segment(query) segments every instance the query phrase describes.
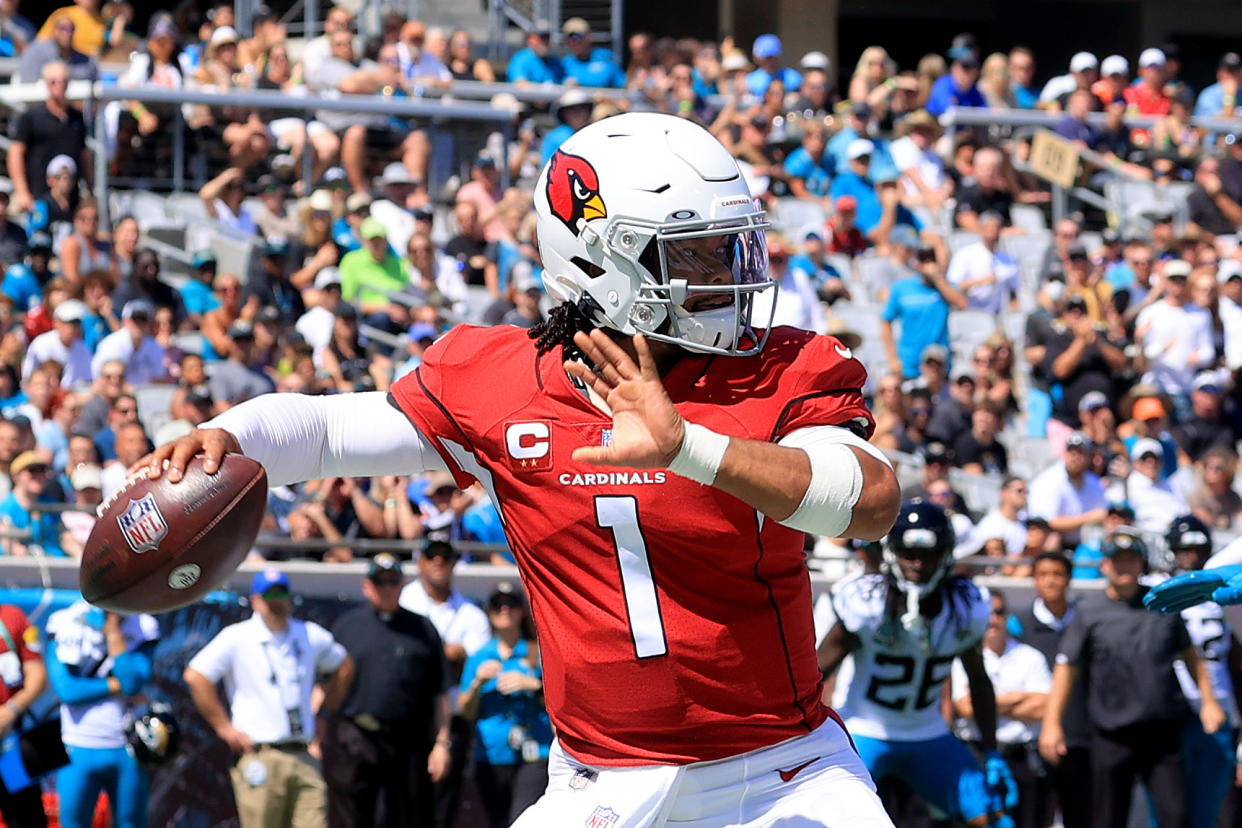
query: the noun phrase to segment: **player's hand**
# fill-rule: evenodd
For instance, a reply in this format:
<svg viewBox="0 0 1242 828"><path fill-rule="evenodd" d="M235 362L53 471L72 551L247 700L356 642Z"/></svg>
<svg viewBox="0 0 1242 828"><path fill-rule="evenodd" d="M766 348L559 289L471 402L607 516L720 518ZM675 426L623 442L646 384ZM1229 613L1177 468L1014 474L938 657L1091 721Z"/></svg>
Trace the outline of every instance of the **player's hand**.
<svg viewBox="0 0 1242 828"><path fill-rule="evenodd" d="M243 754L248 752L253 748L253 744L249 736L235 727L230 722L221 727L217 732L218 737L226 743L235 754Z"/></svg>
<svg viewBox="0 0 1242 828"><path fill-rule="evenodd" d="M1226 566L1183 573L1153 587L1144 598L1145 607L1154 611L1173 613L1209 601L1214 601L1223 605L1242 603L1242 564Z"/></svg>
<svg viewBox="0 0 1242 828"><path fill-rule="evenodd" d="M648 343L642 335L635 335L632 340L638 359L638 364L602 330L595 329L588 333L580 332L574 335L574 342L597 368L595 372L582 363L571 361L565 363L566 371L589 386L607 402L613 413L612 439L609 446L584 446L573 450L572 459L590 464L639 468L665 468L676 456L684 439L685 424L673 405L660 379Z"/></svg>
<svg viewBox="0 0 1242 828"><path fill-rule="evenodd" d="M166 461L169 482L179 483L189 462L197 454L202 454L204 472L215 474L225 453L243 453L240 444L233 434L222 429L197 429L191 433L160 447L137 462L129 470L129 474L134 475L145 468L149 479L156 480L163 471Z"/></svg>
<svg viewBox="0 0 1242 828"><path fill-rule="evenodd" d="M1200 716L1201 725L1206 734L1214 734L1226 723L1227 717L1220 704L1213 699L1208 699L1201 705Z"/></svg>
<svg viewBox="0 0 1242 828"><path fill-rule="evenodd" d="M447 746L442 743L438 742L433 746L428 758L427 769L432 783L438 783L447 776L451 763L451 755Z"/></svg>
<svg viewBox="0 0 1242 828"><path fill-rule="evenodd" d="M985 757L985 767L986 783L991 796L999 803L993 810L1011 810L1017 806L1019 796L1017 784L1006 761L998 751L991 751Z"/></svg>
<svg viewBox="0 0 1242 828"><path fill-rule="evenodd" d="M1045 721L1039 737L1038 745L1040 754L1049 764L1058 765L1067 752L1067 748L1063 731L1059 725L1050 725Z"/></svg>

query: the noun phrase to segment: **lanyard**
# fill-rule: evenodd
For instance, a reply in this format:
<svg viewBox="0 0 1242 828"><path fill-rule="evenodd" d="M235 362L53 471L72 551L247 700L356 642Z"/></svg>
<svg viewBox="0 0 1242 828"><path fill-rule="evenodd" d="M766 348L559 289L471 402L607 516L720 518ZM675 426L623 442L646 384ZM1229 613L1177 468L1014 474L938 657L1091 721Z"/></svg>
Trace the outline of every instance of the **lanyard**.
<svg viewBox="0 0 1242 828"><path fill-rule="evenodd" d="M275 664L269 652L269 647L275 643L273 639L261 641L261 649L269 668L269 682L277 689L281 704L287 709L301 704L301 691L300 682L303 670L302 670L300 646L294 638L290 642L293 655L297 663L295 682L291 689L293 693L286 693L286 684L282 680L283 676L278 675ZM292 629L288 635L293 636Z"/></svg>

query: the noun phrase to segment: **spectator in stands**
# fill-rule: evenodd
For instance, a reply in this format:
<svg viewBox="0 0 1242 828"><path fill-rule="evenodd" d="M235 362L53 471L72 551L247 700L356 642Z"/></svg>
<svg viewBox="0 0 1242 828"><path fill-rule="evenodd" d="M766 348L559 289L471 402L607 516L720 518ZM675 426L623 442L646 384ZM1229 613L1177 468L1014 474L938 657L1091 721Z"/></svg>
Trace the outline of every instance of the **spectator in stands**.
<svg viewBox="0 0 1242 828"><path fill-rule="evenodd" d="M780 81L787 90L797 89L802 83L802 76L798 71L785 65L782 60L782 45L780 39L774 34L762 34L753 42L752 53L757 68L746 77L746 87L753 96L762 97L774 81Z"/></svg>
<svg viewBox="0 0 1242 828"><path fill-rule="evenodd" d="M499 283L496 263L487 257L488 247L478 220L477 208L469 202L457 204L454 213L458 232L445 244L444 252L457 260L467 285L485 288L491 297L496 298L499 294Z"/></svg>
<svg viewBox="0 0 1242 828"><path fill-rule="evenodd" d="M503 220L499 217L497 208L505 194L500 184L500 172L495 158L486 152L481 152L475 159L471 167L471 179L460 188L456 196L456 203L470 202L475 206L479 224L482 226L484 237L488 242L495 242L504 235L506 231Z"/></svg>
<svg viewBox="0 0 1242 828"><path fill-rule="evenodd" d="M30 20L18 13L19 0L0 0L0 54L6 57L12 57L22 54L26 48L36 38L36 29Z"/></svg>
<svg viewBox="0 0 1242 828"><path fill-rule="evenodd" d="M896 225L908 225L921 230L921 222L900 203L900 195L895 178L887 178L872 185L869 177L875 145L869 140L860 138L852 142L846 150L847 169L839 174L830 186L830 194L834 200L848 195L854 198L857 206L856 222L858 228L869 241L876 244L885 243Z"/></svg>
<svg viewBox="0 0 1242 828"><path fill-rule="evenodd" d="M848 89L848 97L852 104L865 104L871 109L883 106L891 93L890 81L896 86L897 65L882 46L869 46L863 50L854 68Z"/></svg>
<svg viewBox="0 0 1242 828"><path fill-rule="evenodd" d="M1028 486L1026 480L1016 476L1006 476L1000 486L999 504L985 513L966 540L966 548L972 554L978 554L988 540L999 539L1003 540L1006 558L1021 558L1026 550L1028 534L1025 518L1027 508Z"/></svg>
<svg viewBox="0 0 1242 828"><path fill-rule="evenodd" d="M1086 51L1075 53L1070 61L1068 74L1056 76L1046 83L1039 96L1039 108L1055 110L1065 109L1063 101L1076 89L1090 89L1098 77L1099 62L1094 54Z"/></svg>
<svg viewBox="0 0 1242 828"><path fill-rule="evenodd" d="M61 154L86 163L85 123L81 112L69 105L66 94L70 74L68 65L56 59L43 68L42 77L48 89L46 101L30 105L14 122L11 131L12 142L7 154L8 173L14 187L13 206L20 211L30 211L34 206L35 199L43 198L50 191L47 176L50 161Z"/></svg>
<svg viewBox="0 0 1242 828"><path fill-rule="evenodd" d="M817 294L809 276L803 269L790 267L790 253L787 241L780 234L772 232L768 236L768 252L770 277L778 282L779 290L766 292L753 298L755 319L766 320L770 318L772 326L787 325L804 330L822 332L825 327L824 313Z"/></svg>
<svg viewBox="0 0 1242 828"><path fill-rule="evenodd" d="M95 510L102 501L101 485L101 470L98 465L84 464L72 467L66 471L71 484L67 489L72 492L72 502L76 509L64 512L61 516L62 528L60 538L60 545L68 557L80 559L90 534L97 520Z"/></svg>
<svg viewBox="0 0 1242 828"><path fill-rule="evenodd" d="M345 392L363 390L387 390L391 379L391 361L383 354L369 352L360 339L358 311L352 306L343 302L336 306L331 339L320 355L321 370L334 384L338 392Z"/></svg>
<svg viewBox="0 0 1242 828"><path fill-rule="evenodd" d="M275 390L275 385L268 375L253 364L255 345L254 324L244 320L237 320L227 331L228 338L232 341L233 347L225 360L216 363L209 382L217 414L243 401Z"/></svg>
<svg viewBox="0 0 1242 828"><path fill-rule="evenodd" d="M244 187L245 173L245 166L230 166L205 184L199 191L199 196L209 217L213 219L226 228L248 236L258 234L259 228L254 218L243 204L246 195ZM265 148L261 154L267 153Z"/></svg>
<svg viewBox="0 0 1242 828"><path fill-rule="evenodd" d="M302 225L297 216L288 206L285 186L274 175L266 174L259 178L256 184L262 207L252 215L260 232L264 237L277 236L289 239L296 239L300 234Z"/></svg>
<svg viewBox="0 0 1242 828"><path fill-rule="evenodd" d="M314 361L318 364L323 349L327 347L332 338L332 333L335 322L335 312L341 301L341 281L339 271L336 267L330 266L322 269L316 276L313 286L315 298L312 305L295 323L295 330L314 348Z"/></svg>
<svg viewBox="0 0 1242 828"><path fill-rule="evenodd" d="M1081 401L1092 392L1100 392L1111 398L1115 385L1115 377L1128 367L1124 341L1115 339L1105 327L1095 322L1087 312L1087 302L1080 296L1072 296L1061 303L1061 311L1043 340L1042 371L1060 392L1055 399L1049 433L1055 447L1078 425Z"/></svg>
<svg viewBox="0 0 1242 828"><path fill-rule="evenodd" d="M582 17L571 17L562 24L562 31L568 52L561 59L566 82L572 82L580 86L587 87L622 88L626 83L625 73L613 58L609 50L602 48L592 48L591 27Z"/></svg>
<svg viewBox="0 0 1242 828"><path fill-rule="evenodd" d="M950 50L949 57L951 61L949 74L938 79L933 86L925 108L933 116L939 116L952 106L977 107L986 107L987 103L977 85L980 67L979 58L974 51L963 45Z"/></svg>
<svg viewBox="0 0 1242 828"><path fill-rule="evenodd" d="M112 292L113 307L123 307L126 302L136 298L145 299L158 309L167 308L173 311L177 319L184 319L185 311L178 291L160 278L160 262L158 254L146 247L137 251L134 258L133 279L121 282Z"/></svg>
<svg viewBox="0 0 1242 828"><path fill-rule="evenodd" d="M398 65L411 87L435 86L446 87L452 81L452 75L445 64L447 44L439 27L428 29L422 21L413 20L403 24L399 31L399 41L396 45Z"/></svg>
<svg viewBox="0 0 1242 828"><path fill-rule="evenodd" d="M1242 76L1242 56L1232 51L1224 54L1219 61L1216 74L1216 82L1206 87L1199 93L1194 110L1194 116L1205 118L1217 117L1222 118L1234 118L1237 112L1239 80ZM1212 133L1206 141L1206 145L1214 145L1216 136Z"/></svg>
<svg viewBox="0 0 1242 828"><path fill-rule="evenodd" d="M18 262L7 268L0 290L13 304L14 309L26 310L38 307L43 288L56 274L50 270L53 243L50 235L43 231L36 231L30 235L23 260Z"/></svg>
<svg viewBox="0 0 1242 828"><path fill-rule="evenodd" d="M472 56L472 44L469 32L463 29L456 29L450 37L448 44L448 58L446 64L454 79L492 83L496 81L495 73L487 59Z"/></svg>
<svg viewBox="0 0 1242 828"><path fill-rule="evenodd" d="M834 172L831 160L824 152L826 144L824 130L817 124L809 122L803 131L801 145L784 160L784 172L788 179L788 186L791 194L798 198L815 200L820 199L828 194Z"/></svg>
<svg viewBox="0 0 1242 828"><path fill-rule="evenodd" d="M125 425L139 422L139 415L137 399L132 393L122 393L114 399L109 410L106 425L95 432L93 441L98 457L105 461L116 459L116 436Z"/></svg>
<svg viewBox="0 0 1242 828"><path fill-rule="evenodd" d="M952 447L958 436L970 429L977 385L974 377L967 368L955 367L951 382L942 382L948 359L948 351L942 344L931 344L924 349L920 365L922 373L921 380L923 385L928 388L935 405L933 416L927 427L929 437Z"/></svg>
<svg viewBox="0 0 1242 828"><path fill-rule="evenodd" d="M72 20L62 18L30 45L22 54L19 73L22 83L35 83L42 77L46 81L43 71L53 62L64 62L69 79L94 81L98 79L98 68L94 57L74 47L75 27Z"/></svg>
<svg viewBox="0 0 1242 828"><path fill-rule="evenodd" d="M73 216L73 232L62 241L59 253L62 275L75 285L80 285L85 274L97 270L108 271L111 267L111 257L109 247L99 236L99 207L93 199L85 199L78 204ZM65 162L73 163L66 157Z"/></svg>
<svg viewBox="0 0 1242 828"><path fill-rule="evenodd" d="M152 336L155 308L146 300L138 299L127 302L122 309L122 327L101 341L92 361L93 374L100 375L108 361L124 362L126 378L137 386L167 380L164 365L164 349Z"/></svg>
<svg viewBox="0 0 1242 828"><path fill-rule="evenodd" d="M916 212L925 224L938 223L937 211L952 192L953 184L946 174L943 162L935 151L934 146L942 132L937 120L924 110L919 110L905 117L897 127L896 133L899 137L889 147L896 168L900 172L903 191L902 203Z"/></svg>
<svg viewBox="0 0 1242 828"><path fill-rule="evenodd" d="M1134 114L1163 116L1170 112L1171 99L1165 91L1166 73L1166 55L1158 48L1146 48L1141 54L1138 61L1139 71L1139 79L1137 83L1127 88L1124 95L1130 113Z"/></svg>
<svg viewBox="0 0 1242 828"><path fill-rule="evenodd" d="M844 253L852 258L862 255L867 249L869 245L856 223L858 199L851 195L842 195L833 199L834 210L825 228L828 235L826 241L828 250L833 253ZM895 234L890 234L890 248L898 245ZM907 256L901 260L904 266L910 251L906 250ZM917 234L912 234L916 245L917 247Z"/></svg>
<svg viewBox="0 0 1242 828"><path fill-rule="evenodd" d="M82 398L85 392L69 392L61 396L54 404L51 417L45 420L36 434L36 446L42 456L51 458L52 473L59 474L65 470L68 459L69 438L76 427L83 408Z"/></svg>
<svg viewBox="0 0 1242 828"><path fill-rule="evenodd" d="M1180 464L1197 463L1211 448L1232 446L1237 440L1235 426L1224 410L1220 380L1214 371L1202 371L1194 378L1191 388L1191 416L1173 428L1173 434L1178 446Z"/></svg>
<svg viewBox="0 0 1242 828"><path fill-rule="evenodd" d="M1134 509L1138 528L1147 531L1163 533L1175 517L1186 512L1187 507L1181 496L1163 475L1164 448L1159 441L1149 438L1143 438L1136 441L1130 449L1130 457L1133 469L1126 480L1126 499Z"/></svg>
<svg viewBox="0 0 1242 828"><path fill-rule="evenodd" d="M53 329L35 338L30 344L22 364L22 375L28 378L41 363L53 360L63 366L64 372L61 383L65 388L81 384L90 385L92 375L90 363L91 355L82 339L82 321L86 311L85 305L77 299L69 299L58 304L53 312Z"/></svg>
<svg viewBox="0 0 1242 828"><path fill-rule="evenodd" d="M305 78L309 78L316 73L324 60L331 55L331 37L338 32L350 33L353 22L352 13L342 6L334 5L328 12L324 21L324 33L308 41L304 47L301 59Z"/></svg>
<svg viewBox="0 0 1242 828"><path fill-rule="evenodd" d="M980 400L973 407L970 429L956 434L953 445L956 466L968 474L979 475L1004 475L1008 472L1007 453L997 436L1003 423L1003 408L989 400Z"/></svg>
<svg viewBox="0 0 1242 828"><path fill-rule="evenodd" d="M353 113L318 111L316 117L341 137L341 162L354 189L359 192L370 191L368 165L374 158L399 157L414 178L424 181L430 149L425 133L395 124L383 114L363 115ZM307 76L307 83L311 90L322 95L381 93L385 87L406 89L409 84L400 67L391 63L378 63L369 60L357 61L352 38L347 29L331 34L329 56L322 61L314 73Z"/></svg>
<svg viewBox="0 0 1242 828"><path fill-rule="evenodd" d="M1005 161L1003 153L994 147L983 147L975 153L973 163L974 183L963 186L958 193L955 222L962 229L978 232L979 226L979 215L988 210L1001 214L1006 228L1012 223L1009 208L1015 199L1004 176Z"/></svg>
<svg viewBox="0 0 1242 828"><path fill-rule="evenodd" d="M1143 380L1156 383L1162 391L1172 396L1179 411L1189 411L1188 393L1194 376L1198 369L1209 366L1215 358L1215 348L1212 340L1210 315L1205 311L1188 303L1187 281L1191 271L1191 264L1181 259L1166 263L1162 275L1163 294L1160 300L1147 307L1137 316L1134 339L1141 346L1148 361L1148 371Z"/></svg>
<svg viewBox="0 0 1242 828"><path fill-rule="evenodd" d="M12 461L9 472L13 482L13 489L0 503L0 525L10 530L27 530L31 532L30 540L5 539L2 544L3 555L22 556L32 554L29 547L36 546L41 553L55 557L64 557L65 553L60 546L60 522L58 513L41 510L39 504L52 501L45 493L51 470L49 464L34 451L24 451Z"/></svg>
<svg viewBox="0 0 1242 828"><path fill-rule="evenodd" d="M365 247L346 254L341 260L340 273L345 301L356 304L369 323L387 329L395 322L405 323L405 311L391 302L387 294L403 290L409 282L399 257L390 250L384 225L376 218L370 217L362 223L360 234Z"/></svg>
<svg viewBox="0 0 1242 828"><path fill-rule="evenodd" d="M1238 459L1232 448L1227 446L1217 446L1208 450L1196 464L1194 484L1187 496L1187 503L1193 513L1215 530L1236 531L1242 521L1242 498L1233 488Z"/></svg>
<svg viewBox="0 0 1242 828"><path fill-rule="evenodd" d="M533 84L561 83L564 78L564 68L560 59L550 54L551 27L546 20L535 21L525 34L525 47L514 54L508 64L506 76L508 82L521 86Z"/></svg>
<svg viewBox="0 0 1242 828"><path fill-rule="evenodd" d="M1206 155L1198 161L1195 174L1195 186L1187 198L1189 213L1189 222L1186 229L1188 234L1199 234L1212 241L1217 236L1234 234L1242 223L1242 207L1224 188L1220 174L1221 162L1211 155Z"/></svg>
<svg viewBox="0 0 1242 828"><path fill-rule="evenodd" d="M805 121L821 121L832 112L838 97L835 91L828 71L830 64L825 54L812 52L803 58L802 68L803 79L792 106L792 111L800 113ZM809 65L806 61L808 56L813 60Z"/></svg>
<svg viewBox="0 0 1242 828"><path fill-rule="evenodd" d="M1101 62L1100 70L1101 78L1092 85L1091 90L1095 97L1093 101L1088 102L1090 111L1099 111L1118 100L1124 101L1124 91L1129 84L1129 77L1130 69L1128 61L1122 55L1110 55Z"/></svg>
<svg viewBox="0 0 1242 828"><path fill-rule="evenodd" d="M997 249L1005 219L998 213L988 210L980 215L978 221L979 241L959 248L950 261L947 272L947 280L966 296L969 307L988 311L999 315L1003 311L1016 309L1016 296L1019 285L1019 269L1017 263L1006 253Z"/></svg>
<svg viewBox="0 0 1242 828"><path fill-rule="evenodd" d="M552 155L569 136L589 123L594 103L584 90L570 89L563 93L554 106L554 115L560 122L559 126L555 127L546 134L540 146L541 163L545 165Z"/></svg>
<svg viewBox="0 0 1242 828"><path fill-rule="evenodd" d="M22 260L27 248L28 236L22 226L12 220L9 216L9 210L11 191L9 182L0 184L0 268L6 269Z"/></svg>
<svg viewBox="0 0 1242 828"><path fill-rule="evenodd" d="M1074 432L1067 438L1062 460L1039 473L1030 483L1029 515L1046 520L1050 528L1059 533L1065 548L1072 549L1079 543L1081 527L1103 523L1107 513L1108 501L1098 476L1089 469L1095 446L1088 437L1080 432Z"/></svg>
<svg viewBox="0 0 1242 828"><path fill-rule="evenodd" d="M48 189L44 196L35 201L33 210L27 216L27 230L32 233L45 230L51 235L55 247L59 248L73 231L73 220L80 201L80 190L78 184L78 168L76 162L67 155L62 154L52 158L48 163L45 181Z"/></svg>
<svg viewBox="0 0 1242 828"><path fill-rule="evenodd" d="M1018 46L1010 50L1008 65L1008 74L1010 81L1010 90L1013 97L1014 106L1021 109L1035 109L1038 103L1039 91L1033 86L1036 64L1033 52L1028 47Z"/></svg>
<svg viewBox="0 0 1242 828"><path fill-rule="evenodd" d="M455 260L438 252L429 236L423 232L417 232L411 237L407 247L407 257L405 263L410 281L408 291L414 295L422 305L450 309L455 313L464 314L468 312L468 292L462 273Z"/></svg>
<svg viewBox="0 0 1242 828"><path fill-rule="evenodd" d="M830 306L839 300L850 301L851 295L843 275L829 257L821 233L815 229L806 233L803 240L802 252L790 258L790 267L802 270L808 277L820 300ZM847 347L857 347L856 344Z"/></svg>
<svg viewBox="0 0 1242 828"><path fill-rule="evenodd" d="M947 282L933 250L925 247L919 249L917 256L917 270L894 283L882 313L881 336L886 351L891 372L910 378L918 376L920 358L930 343L948 347L948 316L951 308L965 308L967 300L963 294ZM901 321L901 340L896 342L892 328L894 321ZM903 235L913 235L912 230Z"/></svg>
<svg viewBox="0 0 1242 828"><path fill-rule="evenodd" d="M103 495L105 500L123 488L128 478L128 469L151 448L150 442L143 426L135 416L133 420L120 423L115 426L115 456L105 462L102 474Z"/></svg>
<svg viewBox="0 0 1242 828"><path fill-rule="evenodd" d="M106 361L96 374L89 397L85 401L78 427L84 433L93 435L107 427L111 408L120 395L127 391L124 362Z"/></svg>
<svg viewBox="0 0 1242 828"><path fill-rule="evenodd" d="M287 33L279 14L269 7L261 4L252 8L250 19L252 37L239 41L238 48L238 59L244 71L257 74L264 66L272 47L285 41Z"/></svg>
<svg viewBox="0 0 1242 828"><path fill-rule="evenodd" d="M38 37L48 38L53 36L57 26L64 20L73 24L74 28L72 39L73 48L87 55L96 56L102 54L107 32L105 23L99 11L100 0L75 0L73 5L58 8L50 14L39 30Z"/></svg>
<svg viewBox="0 0 1242 828"><path fill-rule="evenodd" d="M114 222L111 235L110 256L110 276L113 286L124 280L131 280L133 276L134 259L137 253L140 237L140 229L136 218L124 214Z"/></svg>
<svg viewBox="0 0 1242 828"><path fill-rule="evenodd" d="M180 33L169 15L157 14L151 18L145 49L134 54L126 71L117 81L118 86L138 89L145 88L171 90L183 89L184 82L178 45ZM149 149L156 147L160 141L168 142L172 141L173 108L167 105L147 105L138 101L111 103L117 118L114 140L110 142L110 172L114 175L129 175L136 171L130 169L130 157L137 143ZM148 174L146 170L140 170L140 174Z"/></svg>
<svg viewBox="0 0 1242 828"><path fill-rule="evenodd" d="M192 127L204 130L210 140L222 140L227 148L230 165L245 170L261 160L271 150L272 142L268 127L255 108L224 104L212 107L199 107L189 123ZM248 92L254 85L254 76L245 72L238 56L239 34L230 26L218 26L212 33L205 60L194 73L194 81L204 88L221 93L224 101L228 100L228 91L236 89Z"/></svg>
<svg viewBox="0 0 1242 828"><path fill-rule="evenodd" d="M1099 132L1086 120L1096 96L1091 90L1076 89L1069 96L1064 116L1056 124L1055 133L1083 148L1093 149L1099 141Z"/></svg>

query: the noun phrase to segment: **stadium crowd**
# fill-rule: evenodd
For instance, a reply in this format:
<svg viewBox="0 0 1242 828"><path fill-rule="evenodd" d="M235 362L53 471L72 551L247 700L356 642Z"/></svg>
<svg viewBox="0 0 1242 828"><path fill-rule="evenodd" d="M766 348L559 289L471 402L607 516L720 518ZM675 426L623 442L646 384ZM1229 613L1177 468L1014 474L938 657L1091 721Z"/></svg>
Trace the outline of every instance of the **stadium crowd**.
<svg viewBox="0 0 1242 828"><path fill-rule="evenodd" d="M778 229L768 235L770 264L783 289L757 317L835 335L866 362L877 443L899 464L907 498L923 497L951 513L959 555L974 571L1026 577L1052 554L1079 579L1098 578L1110 552L1104 533L1133 524L1155 569L1175 567L1164 538L1179 516L1194 515L1223 543L1242 533L1242 498L1234 488L1242 417L1242 134L1194 125L1192 116L1236 118L1242 57L1223 54L1215 78L1183 78L1174 43L1128 57L1080 52L1054 77L1026 47L984 55L970 34L906 68L872 45L845 74L820 51L792 60L771 33L749 45L631 34L624 68L593 42L587 21L574 17L561 25L564 55L551 50L551 28L536 24L505 68L479 58L468 35L389 15L378 37L362 42L348 10L329 9L321 37L293 43L276 13L260 6L241 38L229 3L154 15L141 38L129 3L77 0L36 28L9 3L0 3L0 54L19 56L21 81L46 83L47 99L11 119L6 184L0 188L0 515L3 555L80 556L98 505L124 484L127 468L149 451L257 394L387 390L440 334L460 323L532 327L547 311L530 193L541 166L577 128L625 110L663 111L704 125L735 155ZM86 121L66 94L69 80L98 78L100 61L128 61L118 86L219 91L222 105L182 109L192 148L207 160L196 223L211 230L185 267L148 242L143 219L121 212L105 227L93 197ZM475 562L511 564L498 514L480 484L462 492L447 474L422 478L328 479L271 491L268 517L256 557L344 562L360 554L353 541L421 540L438 550L419 569ZM470 79L563 87L549 112L504 95L491 103L514 114L510 141L497 133L469 161L466 179L431 188L432 126L415 120L322 111L309 121L226 104L229 90L274 89L293 95L412 97ZM1137 182L1144 196L1107 214L1083 202L1053 223L1051 186L1029 166L1033 133L1004 126L1004 112L1016 109L1055 111L1054 133L1096 156L1081 181L1096 190ZM112 176L169 178L174 110L133 102L110 104L102 144ZM483 619L451 662L469 707L490 678L474 652L497 641ZM249 239L260 264L245 274L220 268L214 238ZM995 112L996 126L945 131L939 119L950 106ZM830 539L808 539L811 566L836 573L850 553ZM492 596L506 639L526 646L509 614L521 601ZM530 747L529 733L512 750L546 760L547 742ZM1034 750L1039 717L1029 717L1019 741ZM434 606L454 599L440 571ZM299 179L304 154L309 154L313 186ZM987 646L1006 647L998 627ZM410 542L391 551L410 559Z"/></svg>

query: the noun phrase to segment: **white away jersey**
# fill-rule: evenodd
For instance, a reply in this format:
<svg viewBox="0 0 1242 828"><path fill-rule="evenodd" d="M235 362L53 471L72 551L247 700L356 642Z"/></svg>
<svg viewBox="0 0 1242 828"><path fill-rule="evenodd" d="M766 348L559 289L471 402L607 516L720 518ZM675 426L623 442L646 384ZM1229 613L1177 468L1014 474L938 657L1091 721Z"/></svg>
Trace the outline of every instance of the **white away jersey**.
<svg viewBox="0 0 1242 828"><path fill-rule="evenodd" d="M868 575L838 586L833 592L833 611L846 629L860 640L852 655L854 669L838 711L851 733L865 737L897 741L919 741L938 737L949 731L939 709L942 688L958 653L977 645L987 628L990 611L989 592L966 579L951 578L939 588L944 603L934 618L924 620L924 631L907 632L899 618L905 610L905 596L901 597L893 618L885 617L889 581L884 575Z"/></svg>

